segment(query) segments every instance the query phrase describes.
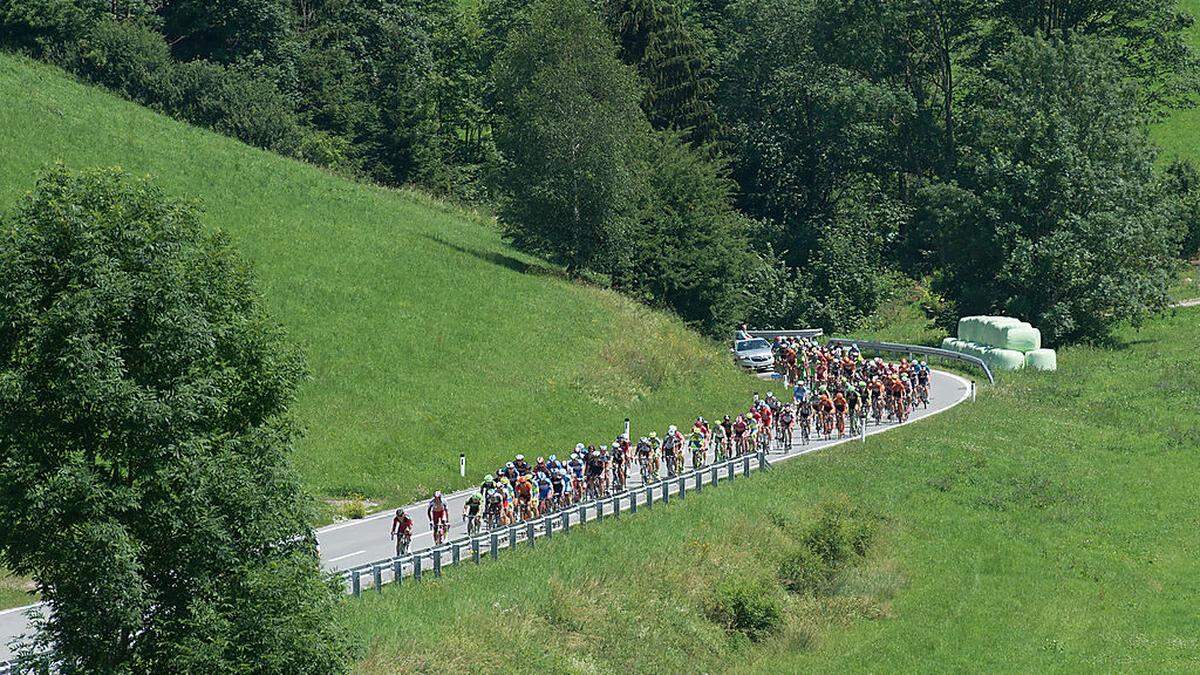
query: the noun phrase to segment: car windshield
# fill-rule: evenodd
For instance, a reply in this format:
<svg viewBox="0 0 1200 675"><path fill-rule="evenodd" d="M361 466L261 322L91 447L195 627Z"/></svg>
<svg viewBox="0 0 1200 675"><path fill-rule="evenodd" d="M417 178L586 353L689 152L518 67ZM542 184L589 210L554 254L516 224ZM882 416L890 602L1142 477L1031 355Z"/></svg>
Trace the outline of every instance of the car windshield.
<svg viewBox="0 0 1200 675"><path fill-rule="evenodd" d="M759 338L760 339L743 340L736 343L735 349L738 351L748 351L768 348L769 344L766 340Z"/></svg>

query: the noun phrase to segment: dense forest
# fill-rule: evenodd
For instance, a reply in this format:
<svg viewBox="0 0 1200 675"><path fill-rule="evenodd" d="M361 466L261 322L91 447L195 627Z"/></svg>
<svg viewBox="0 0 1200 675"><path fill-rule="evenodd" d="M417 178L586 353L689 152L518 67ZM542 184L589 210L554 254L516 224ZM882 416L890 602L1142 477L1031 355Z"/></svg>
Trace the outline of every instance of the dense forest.
<svg viewBox="0 0 1200 675"><path fill-rule="evenodd" d="M1170 0L478 0L0 0L0 46L41 58L161 112L359 179L423 189L492 209L513 244L654 305L669 307L691 324L716 336L745 320L761 326L853 328L896 288L917 279L930 282L929 314L944 322L966 313L1005 312L1039 324L1050 343L1098 340L1163 308L1180 259L1200 250L1200 172L1189 163L1160 161L1147 128L1171 110L1193 104L1200 69L1183 36L1193 20Z"/></svg>

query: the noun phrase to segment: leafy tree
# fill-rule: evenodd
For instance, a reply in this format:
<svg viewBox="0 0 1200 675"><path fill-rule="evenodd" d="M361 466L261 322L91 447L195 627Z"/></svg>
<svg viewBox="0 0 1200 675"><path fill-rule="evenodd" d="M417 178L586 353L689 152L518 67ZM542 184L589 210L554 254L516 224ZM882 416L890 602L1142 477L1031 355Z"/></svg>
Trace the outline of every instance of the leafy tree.
<svg viewBox="0 0 1200 675"><path fill-rule="evenodd" d="M293 37L294 17L291 3L287 0L163 0L160 13L163 18L164 33L176 56L182 60L205 59L228 64L254 56L265 57L270 63L285 58Z"/></svg>
<svg viewBox="0 0 1200 675"><path fill-rule="evenodd" d="M937 289L956 303L961 314L1003 312L1025 318L1040 326L1049 343L1103 339L1122 320L1136 323L1165 306L1179 241L1175 215L1153 174L1155 151L1147 138L1145 117L1138 113L1137 92L1104 42L1079 36L1065 42L1023 37L989 69L988 76L970 102L970 149L962 159L956 182L931 186L923 194L922 215L941 260Z"/></svg>
<svg viewBox="0 0 1200 675"><path fill-rule="evenodd" d="M713 335L726 335L746 317L742 294L748 268L754 262L748 250L747 221L730 206L733 184L721 166L684 142L678 132L655 132L646 139L645 163L637 167L645 179L640 195L637 220L623 240L619 250L625 267L615 278L621 289L672 309L686 321Z"/></svg>
<svg viewBox="0 0 1200 675"><path fill-rule="evenodd" d="M677 5L670 0L619 0L610 11L623 62L636 67L647 84L642 107L656 129L673 128L683 130L690 141L699 142L710 138L715 125L711 101L714 85L703 46L693 35Z"/></svg>
<svg viewBox="0 0 1200 675"><path fill-rule="evenodd" d="M1023 0L998 0L994 11L993 34L989 39L995 49L1003 50L1014 35L1041 35L1048 39L1066 41L1078 36L1091 36L1104 39L1118 61L1139 84L1138 101L1146 110L1157 113L1188 104L1200 85L1200 65L1187 35L1195 20L1192 14L1181 8L1178 0L1045 0L1038 2Z"/></svg>
<svg viewBox="0 0 1200 675"><path fill-rule="evenodd" d="M604 258L628 220L637 185L631 169L635 144L647 125L638 106L639 94L633 73L616 58L615 48L589 4L583 0L543 0L530 7L530 27L512 39L495 67L499 118L497 146L505 158L500 179L503 192L500 214L506 235L520 248L546 255L565 264L571 273L584 269L603 270L607 264Z"/></svg>
<svg viewBox="0 0 1200 675"><path fill-rule="evenodd" d="M1200 256L1200 172L1192 162L1185 160L1177 160L1170 163L1164 172L1164 184L1167 191L1177 199L1177 213L1183 235L1180 253L1183 259L1190 260Z"/></svg>
<svg viewBox="0 0 1200 675"><path fill-rule="evenodd" d="M221 235L205 234L191 205L165 198L159 189L111 170L74 173L60 167L50 171L4 224L0 241L0 519L0 551L16 573L32 576L51 611L23 656L55 672L330 672L347 668L347 643L334 611L340 593L321 579L309 519L310 507L287 460L296 432L287 411L304 372L301 358L263 313L249 273Z"/></svg>

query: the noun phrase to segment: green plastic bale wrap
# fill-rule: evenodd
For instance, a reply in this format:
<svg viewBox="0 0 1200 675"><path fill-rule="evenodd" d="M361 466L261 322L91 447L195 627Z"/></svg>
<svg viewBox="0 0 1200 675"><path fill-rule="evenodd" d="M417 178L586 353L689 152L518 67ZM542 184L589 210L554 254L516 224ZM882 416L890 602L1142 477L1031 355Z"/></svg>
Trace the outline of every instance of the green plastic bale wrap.
<svg viewBox="0 0 1200 675"><path fill-rule="evenodd" d="M1039 330L1026 323L1022 323L1002 327L999 331L999 337L995 345L1002 348L1024 352L1030 352L1041 348L1041 335Z"/></svg>
<svg viewBox="0 0 1200 675"><path fill-rule="evenodd" d="M1056 351L1052 349L1037 349L1025 353L1025 364L1027 368L1042 371L1055 371L1057 367Z"/></svg>
<svg viewBox="0 0 1200 675"><path fill-rule="evenodd" d="M965 334L960 334L959 338L967 342L974 343L979 343L982 333L984 320L988 317L980 316L972 316L966 317L965 330Z"/></svg>
<svg viewBox="0 0 1200 675"><path fill-rule="evenodd" d="M975 323L978 317L972 316L968 316L958 319L957 336L960 341L970 341L975 328Z"/></svg>
<svg viewBox="0 0 1200 675"><path fill-rule="evenodd" d="M975 341L994 347L1007 349L1003 342L1003 338L1004 332L1007 328L1020 325L1020 320L1011 317L997 316L992 316L986 318L983 322L979 339Z"/></svg>
<svg viewBox="0 0 1200 675"><path fill-rule="evenodd" d="M1025 364L1025 355L1021 352L1013 350L997 348L991 348L986 351L985 360L993 370L1014 371L1024 368Z"/></svg>
<svg viewBox="0 0 1200 675"><path fill-rule="evenodd" d="M942 340L941 344L941 348L947 350L954 350L953 344L955 341L955 337L947 337Z"/></svg>

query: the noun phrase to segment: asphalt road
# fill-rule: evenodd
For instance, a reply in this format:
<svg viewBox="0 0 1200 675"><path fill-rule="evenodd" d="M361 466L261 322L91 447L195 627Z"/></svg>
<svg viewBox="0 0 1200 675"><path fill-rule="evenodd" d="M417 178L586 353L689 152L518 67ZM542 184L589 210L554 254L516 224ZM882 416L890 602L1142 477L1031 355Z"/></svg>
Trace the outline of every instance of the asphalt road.
<svg viewBox="0 0 1200 675"><path fill-rule="evenodd" d="M322 528L317 532L324 569L333 571L350 568L390 557L395 553L394 543L389 536L394 509L357 520L347 521ZM906 424L945 410L970 398L970 382L962 377L940 371L933 371L930 408L917 410ZM26 631L28 624L27 613L44 611L42 604L0 612L0 663L12 657L7 643ZM426 512L427 501L404 507L415 522L412 552L432 547L432 535ZM825 441L811 440L807 445L801 444L798 435L791 448L776 448L770 456L770 462L776 463L846 442L857 442L857 438ZM467 526L460 518L466 498L473 490L465 490L446 496L452 518L449 540L465 536ZM900 425L885 423L879 426L868 425L867 435L885 432ZM635 466L630 472L630 487L642 484ZM650 430L635 427L631 430L634 438L648 434ZM686 466L691 467L690 455ZM666 429L657 429L660 434Z"/></svg>

